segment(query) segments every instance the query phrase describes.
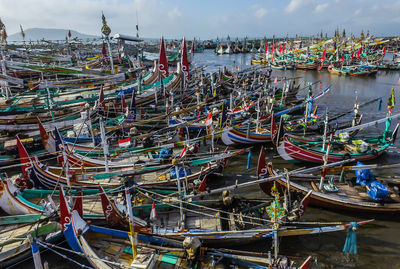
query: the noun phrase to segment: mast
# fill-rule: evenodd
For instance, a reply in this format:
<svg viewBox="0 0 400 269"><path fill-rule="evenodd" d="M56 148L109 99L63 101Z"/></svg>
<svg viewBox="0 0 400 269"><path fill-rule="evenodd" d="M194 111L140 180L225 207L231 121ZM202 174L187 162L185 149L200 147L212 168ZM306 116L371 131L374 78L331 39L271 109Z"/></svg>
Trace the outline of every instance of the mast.
<svg viewBox="0 0 400 269"><path fill-rule="evenodd" d="M103 119L101 116L99 120L101 136L103 149L104 151L104 156L106 172L108 173L109 172L108 159L108 144L106 140L105 131L103 120Z"/></svg>
<svg viewBox="0 0 400 269"><path fill-rule="evenodd" d="M102 19L103 27L102 25L101 31L104 35L104 37L106 41L109 53L111 74L115 74L114 66L113 62L112 53L111 47L109 39L109 34L110 36L111 31L110 27L107 24L106 19L103 13L102 14Z"/></svg>

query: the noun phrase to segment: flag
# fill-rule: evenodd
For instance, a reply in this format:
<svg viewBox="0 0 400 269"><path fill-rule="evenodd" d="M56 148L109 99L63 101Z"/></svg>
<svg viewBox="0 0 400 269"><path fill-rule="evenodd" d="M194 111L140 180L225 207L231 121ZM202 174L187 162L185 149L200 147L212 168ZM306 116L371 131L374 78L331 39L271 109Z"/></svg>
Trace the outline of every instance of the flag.
<svg viewBox="0 0 400 269"><path fill-rule="evenodd" d="M29 175L28 171L27 169L31 167L30 163L30 159L28 154L24 146L17 135L16 137L17 141L17 144L19 155L21 166L22 171L25 179L28 179Z"/></svg>
<svg viewBox="0 0 400 269"><path fill-rule="evenodd" d="M360 56L360 55L362 52L362 46L361 46L358 51L356 57L358 60Z"/></svg>
<svg viewBox="0 0 400 269"><path fill-rule="evenodd" d="M158 218L158 216L155 205L155 202L153 201L152 207L150 215L150 220L153 221L157 220Z"/></svg>
<svg viewBox="0 0 400 269"><path fill-rule="evenodd" d="M122 94L121 98L122 110L124 113L127 108L127 104L126 104L124 95Z"/></svg>
<svg viewBox="0 0 400 269"><path fill-rule="evenodd" d="M351 58L351 63L353 61L354 55L354 51L352 51Z"/></svg>
<svg viewBox="0 0 400 269"><path fill-rule="evenodd" d="M198 189L196 190L199 192L204 192L206 191L206 187L207 175L205 175Z"/></svg>
<svg viewBox="0 0 400 269"><path fill-rule="evenodd" d="M195 50L195 46L194 42L195 42L193 39L191 49L192 58L194 56Z"/></svg>
<svg viewBox="0 0 400 269"><path fill-rule="evenodd" d="M344 61L345 54L343 52L342 58L341 56L340 64L343 65L343 61Z"/></svg>
<svg viewBox="0 0 400 269"><path fill-rule="evenodd" d="M124 148L129 147L131 143L130 138L125 138L127 139L119 139L118 141L119 147Z"/></svg>
<svg viewBox="0 0 400 269"><path fill-rule="evenodd" d="M385 56L387 48L387 47L386 45L383 49L382 53L384 58L384 56Z"/></svg>
<svg viewBox="0 0 400 269"><path fill-rule="evenodd" d="M276 77L274 81L275 84L278 83L278 78Z"/></svg>
<svg viewBox="0 0 400 269"><path fill-rule="evenodd" d="M324 64L325 59L326 55L326 49L325 49L322 55L321 62L322 67Z"/></svg>
<svg viewBox="0 0 400 269"><path fill-rule="evenodd" d="M212 125L213 121L212 120L212 113L211 111L207 117L204 122L206 126L208 126Z"/></svg>
<svg viewBox="0 0 400 269"><path fill-rule="evenodd" d="M181 152L179 156L181 158L185 157L187 153L187 147L185 146Z"/></svg>
<svg viewBox="0 0 400 269"><path fill-rule="evenodd" d="M268 46L266 41L265 44L265 50L264 55L265 53L265 58L267 58L268 50Z"/></svg>
<svg viewBox="0 0 400 269"><path fill-rule="evenodd" d="M102 108L105 112L106 109L104 99L104 94L103 85L102 85L100 90L99 101L99 106L100 104Z"/></svg>
<svg viewBox="0 0 400 269"><path fill-rule="evenodd" d="M189 65L187 55L187 51L185 38L183 38L182 44L181 61L181 69L184 76L184 80L185 86L186 88L189 81Z"/></svg>
<svg viewBox="0 0 400 269"><path fill-rule="evenodd" d="M168 67L168 63L165 51L164 39L162 36L160 46L159 63L159 67L160 73L161 73L163 78L165 78L169 76Z"/></svg>

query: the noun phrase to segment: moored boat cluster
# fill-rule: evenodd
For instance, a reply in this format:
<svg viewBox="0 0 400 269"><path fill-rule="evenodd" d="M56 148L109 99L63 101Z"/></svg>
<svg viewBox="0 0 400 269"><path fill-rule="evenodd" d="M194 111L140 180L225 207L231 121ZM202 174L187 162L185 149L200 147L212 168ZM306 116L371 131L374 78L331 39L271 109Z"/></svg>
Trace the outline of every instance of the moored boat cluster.
<svg viewBox="0 0 400 269"><path fill-rule="evenodd" d="M67 38L65 43L7 45L4 38L1 49L0 146L1 157L0 206L7 216L0 216L1 250L0 267L12 266L32 255L36 268L42 268L40 251L47 249L78 267L92 268L245 268L309 268L313 257L286 257L279 253L280 237L299 236L344 231L348 232L344 252L356 254L356 247L351 238L358 226L370 223L373 219L347 223L338 221L328 222L302 220L308 206L371 214L375 217L398 214L400 210L399 188L396 182L376 178L370 170L378 165L362 163L378 158L395 144L398 127L391 123L400 115L391 113L395 102L393 90L389 100L387 117L363 124L360 107L379 100L356 104L350 110L331 116L327 108L320 114L314 104L336 89L319 81L302 85L297 77L277 77L274 69L320 69L328 67L329 72L349 75L374 74L386 51L381 45L395 40L369 40L345 44L346 40L331 39L305 47L273 42L271 54L266 43L263 57L254 60L251 67L241 70L224 68L216 72L208 72L205 66L192 65L195 54L203 50L193 41L189 50L184 38L178 47L161 39L157 58L150 58L155 45L148 45L140 39L119 35L117 45L110 40L111 31L103 15L103 41L91 43L73 42ZM247 170L251 168L251 158L258 154L257 174L244 176L247 180L225 185L226 172L247 155ZM266 153L276 153L284 160L308 163L305 169L278 171L267 160ZM385 122L386 126L377 136L361 136L359 130ZM258 186L266 194L261 199L238 194L252 186ZM237 248L258 241L268 241L268 246L258 251ZM234 48L243 52L252 51L246 41ZM57 245L63 238L68 242L68 248ZM219 54L227 53L221 44L215 51ZM129 52L127 42L137 42ZM308 93L302 99L299 92Z"/></svg>

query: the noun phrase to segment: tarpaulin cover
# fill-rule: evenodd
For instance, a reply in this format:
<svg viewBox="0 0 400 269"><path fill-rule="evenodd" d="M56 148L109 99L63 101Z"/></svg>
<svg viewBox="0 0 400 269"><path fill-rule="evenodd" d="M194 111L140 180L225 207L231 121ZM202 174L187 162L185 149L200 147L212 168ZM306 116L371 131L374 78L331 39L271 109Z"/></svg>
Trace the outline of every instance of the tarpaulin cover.
<svg viewBox="0 0 400 269"><path fill-rule="evenodd" d="M356 182L356 184L363 185L367 185L370 180L374 180L375 178L374 174L370 172L370 169L357 169L355 173L357 177ZM360 162L357 162L357 166L364 166L364 164Z"/></svg>
<svg viewBox="0 0 400 269"><path fill-rule="evenodd" d="M369 190L367 193L371 198L377 201L380 201L385 200L388 196L389 195L388 188L384 185L377 181L372 181L367 184L369 188Z"/></svg>
<svg viewBox="0 0 400 269"><path fill-rule="evenodd" d="M180 168L178 169L179 177L180 178L185 178L185 176L189 176L191 173L190 169L189 168L185 169L184 168ZM176 171L174 167L170 172L171 178L171 179L175 179L176 177ZM186 170L186 174L185 172Z"/></svg>

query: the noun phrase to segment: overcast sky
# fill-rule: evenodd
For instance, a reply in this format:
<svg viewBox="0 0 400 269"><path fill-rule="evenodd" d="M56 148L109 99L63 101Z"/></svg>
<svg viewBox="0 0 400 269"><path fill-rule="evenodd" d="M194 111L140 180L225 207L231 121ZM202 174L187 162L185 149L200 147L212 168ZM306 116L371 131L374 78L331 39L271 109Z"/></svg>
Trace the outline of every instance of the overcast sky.
<svg viewBox="0 0 400 269"><path fill-rule="evenodd" d="M26 29L35 27L42 28L56 28L77 30L82 33L100 35L101 21L101 12L103 10L113 34L118 33L135 35L136 15L137 11L141 37L152 37L157 38L163 35L167 38L178 38L185 36L189 39L196 37L204 39L219 37L225 37L229 34L231 38L249 36L247 37L282 36L300 34L306 35L315 34L321 31L331 34L337 27L341 29L345 28L348 34L352 32L358 36L361 30L369 29L371 33L377 36L388 35L399 35L400 23L400 0L212 0L61 0L0 0L0 17L5 24L9 35L18 32L20 23Z"/></svg>

